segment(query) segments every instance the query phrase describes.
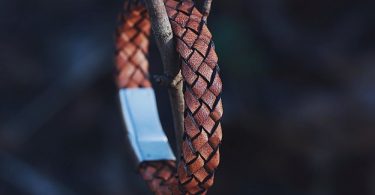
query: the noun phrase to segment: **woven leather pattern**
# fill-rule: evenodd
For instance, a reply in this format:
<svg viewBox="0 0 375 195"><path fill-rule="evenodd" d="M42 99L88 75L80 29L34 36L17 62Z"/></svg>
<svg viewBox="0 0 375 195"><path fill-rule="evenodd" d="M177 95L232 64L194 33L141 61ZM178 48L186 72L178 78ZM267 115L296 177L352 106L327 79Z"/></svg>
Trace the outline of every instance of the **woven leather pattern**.
<svg viewBox="0 0 375 195"><path fill-rule="evenodd" d="M152 192L153 192L158 195L163 195L180 194L179 190L177 187L178 184L177 179L175 175L176 171L176 168L175 161L146 161L148 162L143 162L140 166L139 170L142 177L147 183Z"/></svg>
<svg viewBox="0 0 375 195"><path fill-rule="evenodd" d="M143 5L136 1L126 1L124 11L120 16L120 25L117 31L116 59L117 77L117 84L119 88L133 88L152 87L149 78L148 67L149 63L147 58L150 32L151 25L147 11ZM150 162L143 162L138 169L142 177L147 183L152 192L158 195L172 194L170 186L177 186L177 179L175 175L176 171L176 166L174 161L154 161Z"/></svg>
<svg viewBox="0 0 375 195"><path fill-rule="evenodd" d="M181 69L184 82L185 115L184 126L184 134L182 146L182 159L178 167L178 179L183 192L190 194L205 193L208 188L213 185L214 172L219 163L219 147L222 137L221 125L220 122L223 112L221 97L222 87L222 83L219 74L218 60L211 34L203 20L202 15L194 6L193 1L183 1L179 2L172 0L167 0L166 3L167 12L171 23L176 43L177 51L181 58Z"/></svg>
<svg viewBox="0 0 375 195"><path fill-rule="evenodd" d="M171 23L176 43L176 49L181 61L181 70L184 82L183 90L185 103L184 119L184 130L181 160L176 171L175 161L163 161L143 162L140 167L140 173L155 194L206 194L209 187L213 186L214 173L220 161L219 147L222 139L221 120L223 112L221 97L222 89L222 83L219 74L218 60L211 34L207 27L202 15L195 7L191 0L176 1L172 0L165 0L166 9ZM119 88L128 87L150 87L148 76L147 50L150 25L148 14L142 5L132 6L128 4L128 9L123 16L123 23L119 31L117 42L117 56L118 84Z"/></svg>
<svg viewBox="0 0 375 195"><path fill-rule="evenodd" d="M149 63L147 59L151 24L149 18L147 11L143 5L130 2L125 3L125 10L130 10L124 12L121 16L122 25L118 29L117 41L116 50L117 48L116 57L116 64L118 72L117 77L117 84L119 88L151 87L151 84L148 78L149 76L148 69Z"/></svg>

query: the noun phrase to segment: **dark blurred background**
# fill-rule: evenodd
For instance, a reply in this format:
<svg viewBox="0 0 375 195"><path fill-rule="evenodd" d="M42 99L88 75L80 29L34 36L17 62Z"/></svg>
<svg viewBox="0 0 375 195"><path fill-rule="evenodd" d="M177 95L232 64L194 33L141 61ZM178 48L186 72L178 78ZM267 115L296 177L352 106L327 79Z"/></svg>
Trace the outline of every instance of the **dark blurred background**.
<svg viewBox="0 0 375 195"><path fill-rule="evenodd" d="M325 0L308 1L300 0L214 0L209 22L219 55L224 85L224 107L222 160L211 194L290 195L375 195L375 1ZM149 194L147 187L136 173L125 140L114 80L114 39L117 16L122 7L123 1L93 0L67 0L59 1L37 0L0 0L0 194L27 194L36 195L79 194L118 195ZM173 140L172 122L166 89L156 86L160 115L164 127ZM151 48L152 73L159 75L162 71L157 49L154 44Z"/></svg>

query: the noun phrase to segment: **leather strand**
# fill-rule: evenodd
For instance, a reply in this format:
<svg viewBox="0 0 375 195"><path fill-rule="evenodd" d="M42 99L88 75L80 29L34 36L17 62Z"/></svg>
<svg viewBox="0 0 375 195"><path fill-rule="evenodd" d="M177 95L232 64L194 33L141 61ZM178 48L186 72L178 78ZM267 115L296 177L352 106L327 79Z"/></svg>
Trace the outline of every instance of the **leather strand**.
<svg viewBox="0 0 375 195"><path fill-rule="evenodd" d="M181 188L184 193L193 194L206 193L207 189L212 186L214 177L214 172L219 163L219 146L222 138L222 134L220 121L223 113L221 98L222 84L219 74L218 61L211 35L201 13L194 6L193 1L184 1L180 2L168 0L165 4L172 27L176 43L177 52L181 58L181 68L184 81L185 114L184 125L184 131L182 147L182 160L178 167L178 177Z"/></svg>
<svg viewBox="0 0 375 195"><path fill-rule="evenodd" d="M151 87L151 83L149 80L148 65L149 67L148 57L149 39L151 26L148 13L145 7L139 3L129 2L125 2L125 12L122 14L120 19L121 23L117 31L116 51L116 67L118 71L117 76L117 84L119 88L128 88Z"/></svg>
<svg viewBox="0 0 375 195"><path fill-rule="evenodd" d="M178 190L179 189L175 187L178 185L177 181L177 177L175 176L176 170L176 168L175 161L149 161L145 162L143 162L140 166L139 171L142 177L147 183L151 191L155 193L157 195L165 195L180 194Z"/></svg>
<svg viewBox="0 0 375 195"><path fill-rule="evenodd" d="M219 73L218 60L211 34L200 12L195 8L194 3L190 0L177 1L173 0L165 0L166 8L173 32L176 45L176 50L180 57L180 66L183 78L183 91L185 104L184 117L184 127L183 140L181 148L181 160L176 169L175 161L155 161L143 162L139 169L141 175L155 194L206 194L208 189L213 185L214 174L220 160L219 148L222 138L221 120L223 112L221 96L222 90L222 83ZM117 40L117 53L116 60L118 73L117 82L119 88L152 87L148 77L148 62L147 57L150 32L150 21L145 7L141 4L127 4L127 9L122 16L122 25L119 29Z"/></svg>

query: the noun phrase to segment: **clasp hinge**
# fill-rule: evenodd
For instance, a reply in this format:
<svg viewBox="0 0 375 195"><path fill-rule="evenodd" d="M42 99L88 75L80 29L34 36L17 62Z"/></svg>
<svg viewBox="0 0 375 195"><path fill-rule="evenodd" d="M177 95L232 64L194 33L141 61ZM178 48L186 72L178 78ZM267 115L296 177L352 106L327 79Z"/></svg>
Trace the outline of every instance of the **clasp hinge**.
<svg viewBox="0 0 375 195"><path fill-rule="evenodd" d="M139 164L144 161L167 160L175 160L175 157L169 144L168 139L163 130L160 121L157 109L154 91L152 88L131 88L129 89L120 89L119 94L122 112L128 138L133 151Z"/></svg>

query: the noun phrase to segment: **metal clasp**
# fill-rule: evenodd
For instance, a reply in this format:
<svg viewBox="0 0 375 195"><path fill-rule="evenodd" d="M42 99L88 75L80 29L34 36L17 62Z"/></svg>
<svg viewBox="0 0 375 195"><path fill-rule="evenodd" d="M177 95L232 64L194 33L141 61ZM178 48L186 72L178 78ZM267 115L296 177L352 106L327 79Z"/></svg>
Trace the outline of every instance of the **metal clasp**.
<svg viewBox="0 0 375 195"><path fill-rule="evenodd" d="M120 89L119 94L122 112L129 141L139 164L144 161L167 160L175 160L175 157L169 144L168 139L163 130L160 121L157 109L154 91L152 88L134 88L129 89Z"/></svg>

